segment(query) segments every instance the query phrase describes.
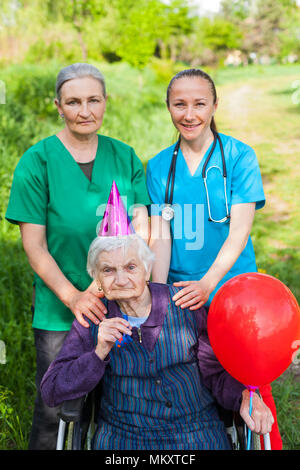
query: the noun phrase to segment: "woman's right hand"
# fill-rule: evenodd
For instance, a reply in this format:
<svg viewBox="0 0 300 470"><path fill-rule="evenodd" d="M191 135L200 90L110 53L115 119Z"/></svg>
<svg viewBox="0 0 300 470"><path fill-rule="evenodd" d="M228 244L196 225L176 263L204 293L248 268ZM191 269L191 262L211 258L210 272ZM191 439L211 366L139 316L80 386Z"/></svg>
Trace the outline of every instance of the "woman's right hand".
<svg viewBox="0 0 300 470"><path fill-rule="evenodd" d="M107 312L105 305L101 302L100 298L104 297L104 292L95 292L89 288L84 291L80 291L76 290L69 300L68 305L69 308L75 316L78 322L83 326L88 328L89 324L84 317L88 318L97 325L104 319Z"/></svg>
<svg viewBox="0 0 300 470"><path fill-rule="evenodd" d="M121 338L124 333L130 335L132 334L131 330L132 328L128 321L122 318L118 317L113 318L105 319L100 323L98 330L98 340L95 352L99 356L101 360L104 360L109 353L112 348L117 340Z"/></svg>
<svg viewBox="0 0 300 470"><path fill-rule="evenodd" d="M252 412L250 417L249 411L250 395L248 390L244 390L242 393L242 400L240 410L240 414L243 419L252 432L260 434L266 434L271 432L274 419L271 411L258 395L255 393L253 393L253 397Z"/></svg>

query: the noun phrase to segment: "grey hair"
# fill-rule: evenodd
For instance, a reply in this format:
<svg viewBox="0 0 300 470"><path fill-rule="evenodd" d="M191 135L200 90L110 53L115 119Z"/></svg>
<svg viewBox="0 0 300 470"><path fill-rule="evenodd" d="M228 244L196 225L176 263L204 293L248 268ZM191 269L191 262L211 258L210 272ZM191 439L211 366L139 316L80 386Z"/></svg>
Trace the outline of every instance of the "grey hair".
<svg viewBox="0 0 300 470"><path fill-rule="evenodd" d="M92 279L96 279L98 270L99 257L102 251L106 251L108 252L120 248L126 249L133 245L136 247L136 251L139 258L143 263L146 271L151 271L154 260L154 254L142 238L137 233L124 236L116 236L112 237L110 236L98 237L91 243L88 254L87 263L87 270Z"/></svg>
<svg viewBox="0 0 300 470"><path fill-rule="evenodd" d="M59 102L61 98L61 88L63 84L67 81L78 78L87 77L91 77L97 80L101 83L102 88L104 97L106 97L106 92L105 81L103 76L101 72L95 66L85 63L75 63L65 67L61 69L57 76L56 83L56 96Z"/></svg>

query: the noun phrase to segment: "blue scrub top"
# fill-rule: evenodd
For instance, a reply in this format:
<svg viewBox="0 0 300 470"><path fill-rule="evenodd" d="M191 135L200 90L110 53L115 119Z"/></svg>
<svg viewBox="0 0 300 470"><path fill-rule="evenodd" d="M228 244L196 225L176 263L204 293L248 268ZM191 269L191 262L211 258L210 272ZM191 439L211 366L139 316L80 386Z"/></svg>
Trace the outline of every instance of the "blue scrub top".
<svg viewBox="0 0 300 470"><path fill-rule="evenodd" d="M213 263L229 233L229 222L217 223L209 221L208 209L206 193L202 175L202 169L207 156L211 149L212 143L194 174L191 174L180 148L178 153L173 198L173 207L175 214L171 222L172 250L168 283L183 280L198 280L202 278ZM256 202L256 209L262 208L265 203L265 198L259 166L254 150L249 146L238 140L226 135L219 133L224 149L227 174L227 181L226 188L229 213L233 204ZM147 166L147 185L149 194L152 201L151 215L160 215L164 205L167 180L175 144L150 159ZM212 219L221 220L226 214L221 152L218 142L207 166L207 183ZM224 277L211 294L207 304L209 305L216 291L229 279L241 273L257 271L252 242L250 236L247 245L231 269Z"/></svg>

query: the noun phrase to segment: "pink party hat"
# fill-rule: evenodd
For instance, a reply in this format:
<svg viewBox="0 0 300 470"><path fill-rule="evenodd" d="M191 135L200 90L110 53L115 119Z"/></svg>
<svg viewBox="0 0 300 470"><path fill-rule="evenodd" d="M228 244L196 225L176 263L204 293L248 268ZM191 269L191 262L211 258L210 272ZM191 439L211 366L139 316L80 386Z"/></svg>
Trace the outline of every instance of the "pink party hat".
<svg viewBox="0 0 300 470"><path fill-rule="evenodd" d="M113 181L112 186L103 218L99 229L98 236L122 236L131 234L135 233L133 228L132 223L128 215L123 202L120 195L115 181Z"/></svg>

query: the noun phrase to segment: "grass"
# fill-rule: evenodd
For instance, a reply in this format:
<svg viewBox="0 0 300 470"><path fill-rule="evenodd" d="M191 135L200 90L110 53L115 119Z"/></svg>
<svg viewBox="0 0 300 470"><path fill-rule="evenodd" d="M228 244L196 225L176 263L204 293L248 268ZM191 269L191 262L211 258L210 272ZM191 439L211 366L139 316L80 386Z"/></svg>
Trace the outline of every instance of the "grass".
<svg viewBox="0 0 300 470"><path fill-rule="evenodd" d="M257 154L261 169L266 197L266 204L264 208L256 213L252 236L256 252L258 266L261 270L277 277L288 285L299 301L300 296L299 283L300 270L299 247L300 219L297 191L299 182L300 140L299 115L299 108L292 103L292 90L291 85L296 78L300 76L300 67L288 68L289 73L283 74L281 68L276 67L271 75L272 67L258 78L250 72L248 80L235 78L230 83L226 78L222 87L219 109L221 128L225 127L227 132L246 142L254 148Z"/></svg>
<svg viewBox="0 0 300 470"><path fill-rule="evenodd" d="M0 108L0 188L0 309L0 340L5 341L7 362L0 365L0 449L26 449L29 435L35 390L34 384L35 360L30 310L32 274L21 245L18 228L7 223L4 218L13 171L18 159L27 148L38 140L57 131L61 126L52 103L52 88L59 65L50 64L44 68L20 65L1 70L0 77L7 84L7 97L5 107ZM217 115L217 123L220 130L246 142L255 149L261 166L267 202L265 207L256 214L252 235L259 269L280 279L290 288L299 301L300 295L299 227L300 223L297 195L299 176L300 147L299 108L292 101L292 82L300 77L300 66L287 66L253 67L213 71L220 100ZM102 132L124 141L133 146L144 163L160 150L173 142L174 133L164 101L169 69L160 72L158 63L144 71L137 71L125 64L100 64L106 78L109 97ZM279 426L283 437L285 449L299 449L299 408L300 386L297 368L293 368L273 383L273 390L277 406Z"/></svg>
<svg viewBox="0 0 300 470"><path fill-rule="evenodd" d="M284 373L282 377L278 379L272 384L273 394L276 403L277 411L277 417L285 450L300 450L299 426L300 416L300 391L299 368L297 375L289 371Z"/></svg>
<svg viewBox="0 0 300 470"><path fill-rule="evenodd" d="M252 232L252 236L259 270L278 278L289 287L299 302L300 296L300 257L299 253L300 237L300 218L298 198L299 190L300 149L299 106L293 103L292 96L294 91L292 85L300 76L300 66L282 67L275 66L264 68L250 68L249 73L242 69L236 72L222 71L215 77L220 84L219 124L220 128L246 142L254 148L257 154L261 169L266 197L266 206L261 210L257 211ZM293 363L288 371L271 385L277 409L279 428L282 436L284 449L289 450L300 449L299 405L300 401L300 367Z"/></svg>

